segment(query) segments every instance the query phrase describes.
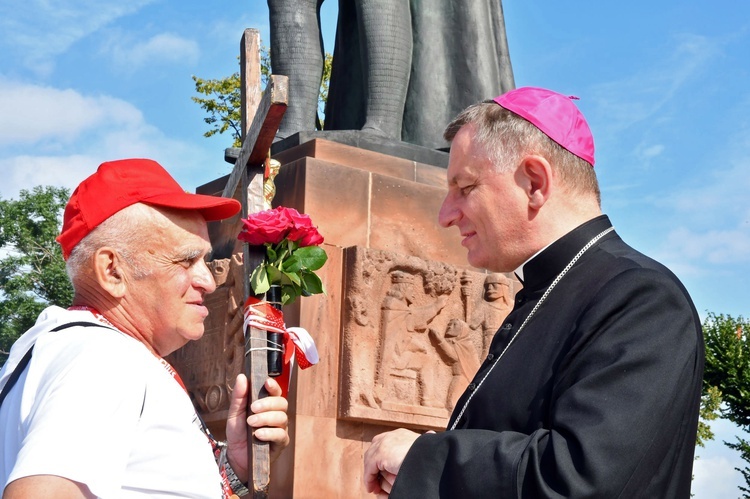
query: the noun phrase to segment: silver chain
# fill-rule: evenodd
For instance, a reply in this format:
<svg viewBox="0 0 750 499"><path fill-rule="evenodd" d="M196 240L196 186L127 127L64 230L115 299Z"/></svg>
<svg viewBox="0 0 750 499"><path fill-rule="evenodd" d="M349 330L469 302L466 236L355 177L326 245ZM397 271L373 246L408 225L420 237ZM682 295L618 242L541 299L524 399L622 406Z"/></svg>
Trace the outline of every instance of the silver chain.
<svg viewBox="0 0 750 499"><path fill-rule="evenodd" d="M557 276L547 289L505 347L470 395L464 404L460 412L449 430L454 430L467 408L473 397L511 345L520 332L534 315L551 292L558 283L584 253L600 239L607 234L614 230L614 226L609 228L600 233L589 241L573 258L561 272Z"/></svg>

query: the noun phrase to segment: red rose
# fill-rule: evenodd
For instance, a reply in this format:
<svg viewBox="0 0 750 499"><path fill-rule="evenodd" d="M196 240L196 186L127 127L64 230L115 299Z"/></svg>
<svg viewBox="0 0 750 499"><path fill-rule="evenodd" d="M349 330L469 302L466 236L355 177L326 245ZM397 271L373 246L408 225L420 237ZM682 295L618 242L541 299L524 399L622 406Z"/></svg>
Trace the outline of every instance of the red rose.
<svg viewBox="0 0 750 499"><path fill-rule="evenodd" d="M300 247L313 246L317 246L323 243L324 239L322 235L318 231L316 227L307 228L303 235L298 240Z"/></svg>
<svg viewBox="0 0 750 499"><path fill-rule="evenodd" d="M315 245L319 245L323 242L323 238L318 231L312 224L310 217L305 214L301 214L292 208L287 208L287 214L292 222L292 226L287 234L287 238L292 241L299 241L299 247L303 247Z"/></svg>
<svg viewBox="0 0 750 499"><path fill-rule="evenodd" d="M267 210L255 213L249 215L247 219L242 219L243 225L243 229L238 236L239 239L253 245L261 245L265 243L277 244L283 240L286 236L293 224L285 208L279 207L272 210Z"/></svg>

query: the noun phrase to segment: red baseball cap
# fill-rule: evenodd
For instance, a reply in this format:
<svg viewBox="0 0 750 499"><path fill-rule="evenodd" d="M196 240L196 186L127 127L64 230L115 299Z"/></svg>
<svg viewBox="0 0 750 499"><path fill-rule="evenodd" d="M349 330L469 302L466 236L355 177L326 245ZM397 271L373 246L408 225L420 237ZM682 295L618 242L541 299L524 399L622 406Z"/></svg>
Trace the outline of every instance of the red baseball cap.
<svg viewBox="0 0 750 499"><path fill-rule="evenodd" d="M496 103L529 121L562 147L594 166L594 143L591 131L583 115L573 102L577 97L563 95L553 91L536 87L522 87L510 91L494 99Z"/></svg>
<svg viewBox="0 0 750 499"><path fill-rule="evenodd" d="M96 172L80 183L73 193L65 208L62 231L56 239L62 248L63 256L66 261L75 246L98 225L114 214L131 205L140 202L150 205L175 209L199 211L207 221L219 220L231 217L239 212L241 208L239 201L221 197L188 193L184 191L168 172L157 162L147 159L126 159L102 163Z"/></svg>

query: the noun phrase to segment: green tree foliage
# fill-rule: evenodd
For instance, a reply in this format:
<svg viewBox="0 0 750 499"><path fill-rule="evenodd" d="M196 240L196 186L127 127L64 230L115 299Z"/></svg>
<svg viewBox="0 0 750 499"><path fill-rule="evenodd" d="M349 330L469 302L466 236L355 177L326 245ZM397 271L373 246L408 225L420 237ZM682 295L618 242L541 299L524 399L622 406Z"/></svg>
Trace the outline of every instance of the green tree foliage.
<svg viewBox="0 0 750 499"><path fill-rule="evenodd" d="M697 445L703 447L707 441L713 440L714 436L708 423L715 420L720 416L719 412L722 400L720 391L716 386L704 386L704 393L701 400L700 417L697 436Z"/></svg>
<svg viewBox="0 0 750 499"><path fill-rule="evenodd" d="M241 81L239 71L227 77L219 79L203 79L196 76L191 76L195 84L196 92L207 97L190 97L209 115L203 119L211 128L203 134L206 138L218 134L223 134L231 129L233 141L233 147L241 147ZM325 53L323 72L319 96L319 106L318 116L322 115L325 103L327 99L332 65L332 54ZM271 73L270 55L267 47L261 47L261 87L265 88L268 78ZM318 130L322 129L323 122L318 118L316 124Z"/></svg>
<svg viewBox="0 0 750 499"><path fill-rule="evenodd" d="M73 292L65 270L65 265L60 248L54 239L59 232L62 212L69 196L69 190L62 188L36 186L32 191L22 190L18 200L0 200L0 366L4 363L11 345L22 333L33 325L40 312L50 303L66 307L72 302Z"/></svg>
<svg viewBox="0 0 750 499"><path fill-rule="evenodd" d="M741 317L735 318L721 314L709 313L703 324L706 347L706 366L704 376L704 381L707 386L716 386L721 392L722 398L726 406L722 411L722 415L738 425L744 427L750 427L750 333L750 324Z"/></svg>
<svg viewBox="0 0 750 499"><path fill-rule="evenodd" d="M327 101L332 68L332 55L326 52L325 56L320 90L318 102L318 114L316 124L318 130L322 130L324 122L320 120L320 116L325 116L325 105Z"/></svg>
<svg viewBox="0 0 750 499"><path fill-rule="evenodd" d="M233 147L241 147L241 101L240 78L239 73L235 73L230 76L222 79L212 79L206 80L192 76L197 92L207 96L206 98L196 97L190 98L209 114L204 120L211 128L203 134L206 138L218 134L223 134L231 128L233 140Z"/></svg>
<svg viewBox="0 0 750 499"><path fill-rule="evenodd" d="M750 463L750 443L743 438L737 437L737 442L733 443L729 442L725 442L725 445L732 449L740 452L740 456L746 463ZM750 468L746 467L742 469L738 468L734 468L743 475L747 487L738 486L743 493L743 498L750 498L750 482Z"/></svg>
<svg viewBox="0 0 750 499"><path fill-rule="evenodd" d="M703 324L706 348L706 364L704 376L704 391L714 387L720 392L722 401L721 415L747 431L750 431L750 324L741 317L735 318L721 314L709 313ZM738 437L735 443L724 442L729 447L738 451L745 462L750 463L750 442ZM746 497L750 497L750 468L746 467L742 469L737 468L744 476L747 487L740 487Z"/></svg>

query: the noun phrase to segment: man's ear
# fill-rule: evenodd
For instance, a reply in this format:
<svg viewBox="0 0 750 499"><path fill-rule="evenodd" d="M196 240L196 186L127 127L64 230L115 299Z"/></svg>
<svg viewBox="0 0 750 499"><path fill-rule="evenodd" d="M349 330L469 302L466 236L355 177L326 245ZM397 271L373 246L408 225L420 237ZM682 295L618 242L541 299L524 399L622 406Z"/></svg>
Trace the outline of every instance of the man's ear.
<svg viewBox="0 0 750 499"><path fill-rule="evenodd" d="M97 249L94 255L94 271L95 277L100 287L112 296L116 298L120 298L125 294L126 284L123 273L123 262L116 250L110 247L102 247Z"/></svg>
<svg viewBox="0 0 750 499"><path fill-rule="evenodd" d="M527 155L522 160L518 170L522 184L525 190L529 200L529 208L536 210L540 209L549 199L552 189L552 169L550 164L545 157L537 155Z"/></svg>

